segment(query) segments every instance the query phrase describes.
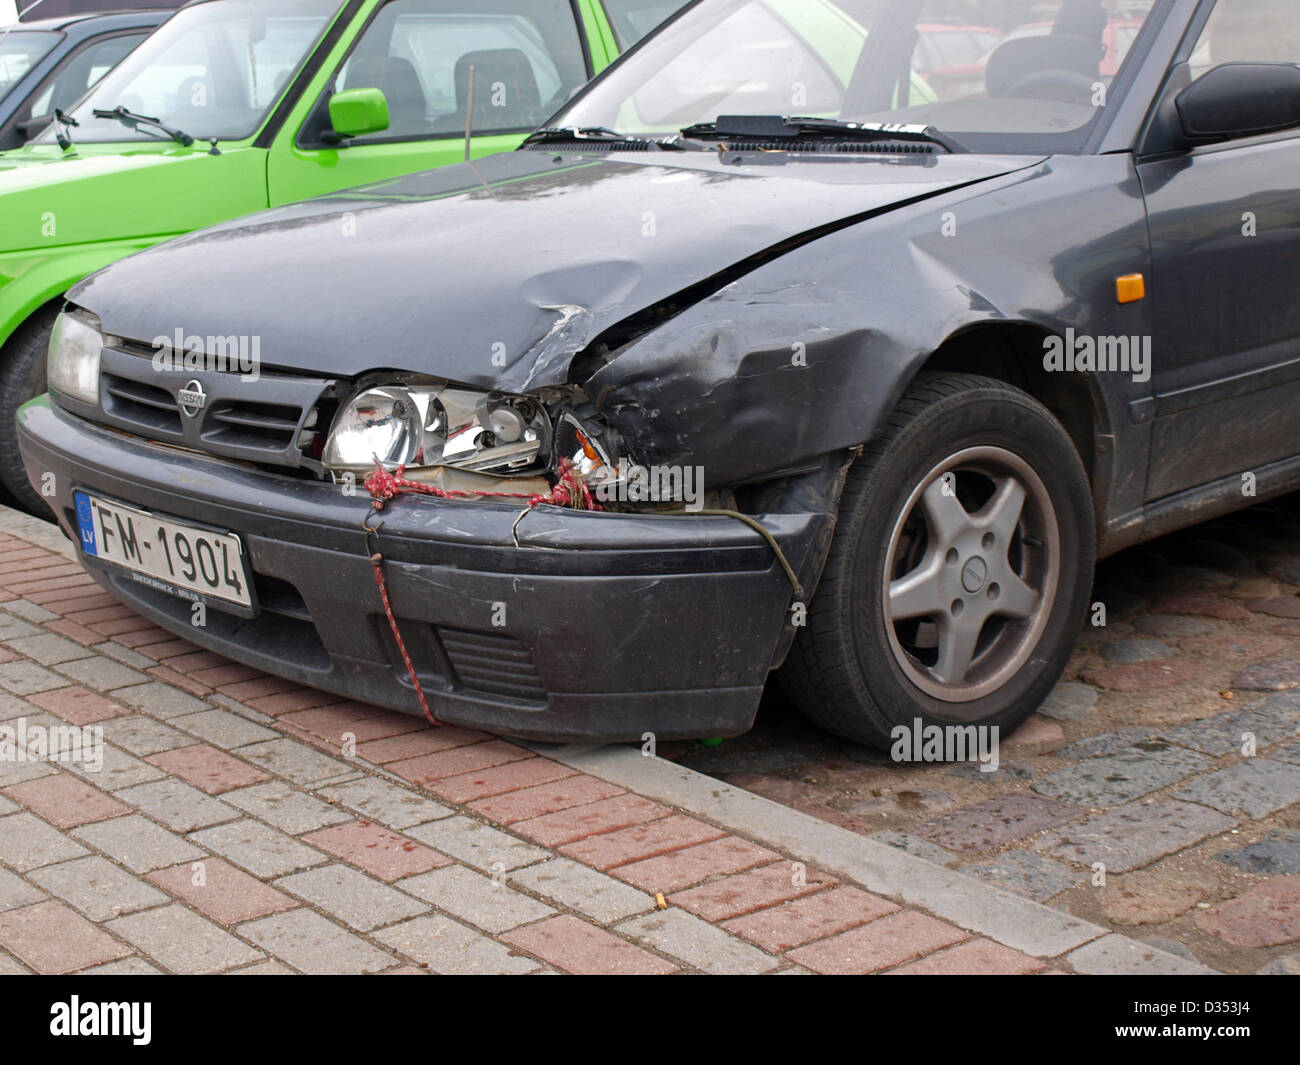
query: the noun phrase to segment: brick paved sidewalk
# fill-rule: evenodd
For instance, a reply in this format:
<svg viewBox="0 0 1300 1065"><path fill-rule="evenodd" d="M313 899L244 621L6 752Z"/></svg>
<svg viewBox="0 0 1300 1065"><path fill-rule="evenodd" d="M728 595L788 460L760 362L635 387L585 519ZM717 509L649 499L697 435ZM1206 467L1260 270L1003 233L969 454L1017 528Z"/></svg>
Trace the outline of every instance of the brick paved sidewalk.
<svg viewBox="0 0 1300 1065"><path fill-rule="evenodd" d="M978 934L1005 899L975 880L951 881L934 895L974 916L967 921L940 918L920 906L865 889L800 857L798 825L775 843L760 829L743 834L578 769L562 750L549 757L475 731L444 728L274 679L195 648L134 614L97 589L53 528L6 511L0 515L0 696L0 737L18 742L0 753L0 973L539 973L717 973L1191 971L1186 964L1077 921L1038 952L1013 949L1014 935ZM63 726L103 731L102 766L42 759L44 742ZM907 875L955 875L919 862Z"/></svg>
<svg viewBox="0 0 1300 1065"><path fill-rule="evenodd" d="M1098 567L1092 611L1062 682L1036 715L1014 735L1003 737L997 771L984 773L976 765L894 764L888 754L846 744L812 726L771 691L753 731L714 750L691 744L660 744L659 755L817 818L1228 973L1300 974L1300 499L1297 495L1243 511L1113 556Z"/></svg>

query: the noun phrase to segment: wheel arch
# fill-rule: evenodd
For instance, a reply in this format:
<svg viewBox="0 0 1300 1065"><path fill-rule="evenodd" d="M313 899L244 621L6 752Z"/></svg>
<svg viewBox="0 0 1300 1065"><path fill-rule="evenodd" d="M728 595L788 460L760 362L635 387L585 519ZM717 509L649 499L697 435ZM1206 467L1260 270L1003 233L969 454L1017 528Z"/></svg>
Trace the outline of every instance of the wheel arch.
<svg viewBox="0 0 1300 1065"><path fill-rule="evenodd" d="M1036 323L1006 320L974 323L953 332L915 366L911 374L901 382L900 395L923 373L938 372L970 373L995 379L1017 388L1043 404L1062 425L1077 450L1089 480L1097 531L1101 536L1108 508L1107 501L1113 477L1113 420L1095 376L1089 374L1048 372L1043 365L1044 340L1057 334Z"/></svg>

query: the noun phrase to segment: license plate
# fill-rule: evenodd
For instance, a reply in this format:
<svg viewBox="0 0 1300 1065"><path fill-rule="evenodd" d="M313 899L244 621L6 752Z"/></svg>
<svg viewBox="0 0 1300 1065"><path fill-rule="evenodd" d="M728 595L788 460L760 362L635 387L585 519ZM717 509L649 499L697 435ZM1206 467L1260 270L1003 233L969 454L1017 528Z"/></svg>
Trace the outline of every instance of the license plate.
<svg viewBox="0 0 1300 1065"><path fill-rule="evenodd" d="M81 548L85 554L130 571L146 582L187 598L211 598L249 608L253 607L248 570L242 542L237 536L199 528L158 517L150 513L78 492L75 496Z"/></svg>

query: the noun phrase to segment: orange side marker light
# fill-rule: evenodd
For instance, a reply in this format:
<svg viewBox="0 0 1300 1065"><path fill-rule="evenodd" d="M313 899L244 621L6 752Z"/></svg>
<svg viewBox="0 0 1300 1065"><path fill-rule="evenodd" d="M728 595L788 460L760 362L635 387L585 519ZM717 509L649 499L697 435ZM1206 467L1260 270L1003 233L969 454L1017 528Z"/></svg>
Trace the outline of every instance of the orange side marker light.
<svg viewBox="0 0 1300 1065"><path fill-rule="evenodd" d="M1145 279L1143 274L1131 274L1117 278L1116 284L1118 303L1125 304L1140 301L1146 297Z"/></svg>

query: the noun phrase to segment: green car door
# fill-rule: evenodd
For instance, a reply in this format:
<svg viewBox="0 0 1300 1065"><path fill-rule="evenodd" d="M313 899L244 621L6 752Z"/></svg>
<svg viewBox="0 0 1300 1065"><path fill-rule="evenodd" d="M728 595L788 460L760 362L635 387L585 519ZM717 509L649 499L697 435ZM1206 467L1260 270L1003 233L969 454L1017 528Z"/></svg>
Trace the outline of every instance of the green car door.
<svg viewBox="0 0 1300 1065"><path fill-rule="evenodd" d="M337 47L280 132L268 165L270 203L278 204L415 171L465 161L469 129L473 157L509 150L618 54L600 0L421 0L389 0L369 4L359 32ZM388 126L338 142L329 104L334 96L380 89L387 107Z"/></svg>

